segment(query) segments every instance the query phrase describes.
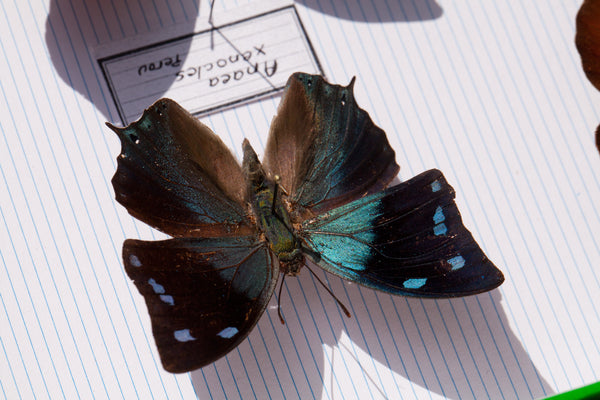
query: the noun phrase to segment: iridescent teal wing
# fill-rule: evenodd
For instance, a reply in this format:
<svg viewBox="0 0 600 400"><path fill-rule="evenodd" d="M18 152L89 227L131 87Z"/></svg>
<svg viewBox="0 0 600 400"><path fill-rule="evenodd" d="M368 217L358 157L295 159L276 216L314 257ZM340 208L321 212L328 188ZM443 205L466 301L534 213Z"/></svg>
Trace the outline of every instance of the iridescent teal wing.
<svg viewBox="0 0 600 400"><path fill-rule="evenodd" d="M429 170L399 185L346 204L303 222L300 233L306 247L318 255L314 261L324 269L346 279L393 294L424 297L452 297L474 294L490 290L500 285L504 279L502 274L485 255L463 224L454 200L454 191L439 170Z"/></svg>
<svg viewBox="0 0 600 400"><path fill-rule="evenodd" d="M126 271L145 299L150 316L155 341L165 370L175 373L190 371L211 363L225 355L246 338L266 308L278 278L279 271L268 249L254 237L208 239L179 238L152 242L127 239L123 247L123 257Z"/></svg>
<svg viewBox="0 0 600 400"><path fill-rule="evenodd" d="M368 114L357 106L353 94L353 82L347 87L328 84L322 77L297 73L289 78L277 115L272 122L263 164L268 172L281 178L280 184L289 195L288 201L302 214L303 209L308 209L312 215L319 213L369 194L383 190L397 174L399 168L395 161L395 155L383 131L374 125Z"/></svg>
<svg viewBox="0 0 600 400"><path fill-rule="evenodd" d="M247 220L244 206L245 184L241 167L228 149L214 133L171 99L161 99L147 109L139 120L125 128L117 128L108 124L119 136L122 146L121 153L118 158L118 168L112 180L117 200L136 218L172 236L204 237L240 234L248 234L253 231Z"/></svg>

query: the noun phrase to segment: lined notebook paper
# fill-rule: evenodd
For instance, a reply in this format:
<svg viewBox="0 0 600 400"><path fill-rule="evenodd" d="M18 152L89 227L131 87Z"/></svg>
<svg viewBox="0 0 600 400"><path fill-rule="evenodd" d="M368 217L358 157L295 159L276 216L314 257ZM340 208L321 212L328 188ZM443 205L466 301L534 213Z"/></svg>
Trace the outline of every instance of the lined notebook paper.
<svg viewBox="0 0 600 400"><path fill-rule="evenodd" d="M146 306L123 270L120 254L124 238L156 239L163 236L131 217L115 200L110 182L120 147L117 137L104 126L105 121L120 123L119 111L97 60L118 43L172 39L174 31L192 33L206 28L210 3L198 0L129 0L114 2L95 0L6 0L0 6L0 398L311 399L537 399L600 380L600 240L600 158L592 135L600 120L600 95L584 77L574 43L574 20L580 1L479 2L430 0L300 1L293 3L325 76L333 83L346 84L356 75L356 100L387 133L401 166L400 177L404 181L429 168L440 168L457 193L457 202L466 224L491 260L505 273L506 281L498 290L472 297L449 300L424 300L390 296L318 272L353 315L349 320L308 272L285 282L281 302L287 324L278 322L275 297L250 337L222 360L189 374L173 375L162 370L151 332ZM214 129L239 158L244 136L261 152L280 96L276 91L268 97L203 115L201 120ZM244 18L279 5L260 1L216 1L214 22Z"/></svg>

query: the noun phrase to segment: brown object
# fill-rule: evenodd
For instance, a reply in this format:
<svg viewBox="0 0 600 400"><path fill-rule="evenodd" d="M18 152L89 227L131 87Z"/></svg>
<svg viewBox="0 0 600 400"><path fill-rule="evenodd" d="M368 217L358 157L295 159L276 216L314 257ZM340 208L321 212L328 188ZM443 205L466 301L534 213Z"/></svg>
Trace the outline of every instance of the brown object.
<svg viewBox="0 0 600 400"><path fill-rule="evenodd" d="M576 33L575 42L581 57L583 70L590 82L600 91L600 0L585 0L582 5L578 13L576 20ZM600 125L596 131L596 146L600 152Z"/></svg>
<svg viewBox="0 0 600 400"><path fill-rule="evenodd" d="M576 20L576 36L575 40L577 48L581 56L583 69L588 78L597 89L600 90L600 0L585 0L578 13Z"/></svg>

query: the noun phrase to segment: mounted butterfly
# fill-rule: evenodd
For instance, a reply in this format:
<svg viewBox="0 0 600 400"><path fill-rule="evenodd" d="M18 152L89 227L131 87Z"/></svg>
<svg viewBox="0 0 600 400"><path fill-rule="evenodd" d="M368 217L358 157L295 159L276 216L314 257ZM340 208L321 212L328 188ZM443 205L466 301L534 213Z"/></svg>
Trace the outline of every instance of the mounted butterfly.
<svg viewBox="0 0 600 400"><path fill-rule="evenodd" d="M454 200L455 192L438 170L430 170L394 187L387 187L398 172L395 155L385 135L357 105L353 96L353 82L347 87L328 84L322 77L296 73L289 78L278 112L272 123L262 165L247 139L243 143L243 161L241 166L217 135L172 100L162 98L145 111L141 119L125 128L111 127L123 143L113 184L117 200L136 218L174 237L163 241L125 240L123 247L125 270L147 302L154 336L165 370L177 373L198 369L224 356L246 338L263 313L275 289L280 274L297 275L307 258L327 271L354 282L392 294L438 298L470 295L494 289L504 281L502 273L490 262L463 224Z"/></svg>

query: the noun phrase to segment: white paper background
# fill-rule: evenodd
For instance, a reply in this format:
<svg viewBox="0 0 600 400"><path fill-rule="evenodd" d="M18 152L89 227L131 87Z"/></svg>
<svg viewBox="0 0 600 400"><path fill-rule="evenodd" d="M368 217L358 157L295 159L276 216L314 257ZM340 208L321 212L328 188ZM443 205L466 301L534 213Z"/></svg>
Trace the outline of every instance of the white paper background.
<svg viewBox="0 0 600 400"><path fill-rule="evenodd" d="M306 273L285 283L282 302L287 324L281 327L274 308L269 309L247 341L223 359L192 374L172 375L161 370L143 300L125 274L120 259L122 241L127 237L158 238L159 234L133 219L116 203L110 182L120 147L117 137L105 128L104 121L117 121L117 114L95 60L102 46L149 32L168 31L173 25L191 32L207 18L208 3L189 0L130 0L119 2L71 0L8 0L0 3L0 257L0 397L8 398L273 398L375 398L537 398L599 380L600 358L599 242L600 162L592 134L599 121L599 95L584 77L574 45L574 19L580 1L480 2L434 0L297 2L297 7L326 74L331 82L346 83L356 75L356 100L387 133L397 155L403 181L433 166L442 170L455 189L464 220L491 259L504 271L507 280L499 290L471 298L435 301L394 297L366 289L319 272L354 315L347 320L326 292ZM239 156L244 135L261 152L279 98L271 98L203 118ZM216 19L242 15L270 6L264 2L223 1L216 4Z"/></svg>

